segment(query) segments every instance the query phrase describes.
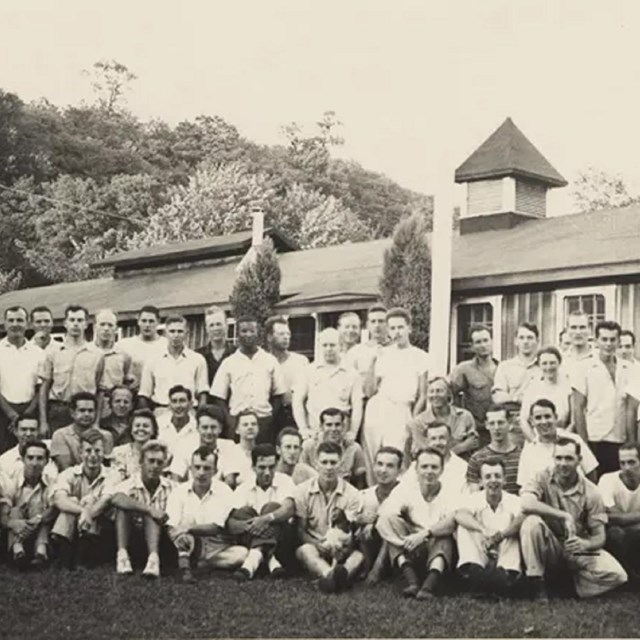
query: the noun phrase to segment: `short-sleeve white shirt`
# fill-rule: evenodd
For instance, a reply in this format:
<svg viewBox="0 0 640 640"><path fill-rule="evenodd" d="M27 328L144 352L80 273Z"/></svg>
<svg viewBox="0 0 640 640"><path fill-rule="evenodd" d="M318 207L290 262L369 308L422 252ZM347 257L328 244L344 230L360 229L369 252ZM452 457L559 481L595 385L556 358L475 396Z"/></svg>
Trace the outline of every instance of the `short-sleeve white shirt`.
<svg viewBox="0 0 640 640"><path fill-rule="evenodd" d="M234 507L233 491L224 483L213 479L209 491L201 498L193 491L193 482L187 482L179 485L174 488L168 498L166 512L168 516L167 525L182 529L200 525L214 524L220 527L224 527L229 515Z"/></svg>
<svg viewBox="0 0 640 640"><path fill-rule="evenodd" d="M461 501L458 508L467 510L485 527L495 530L503 530L510 525L512 521L522 513L521 497L503 491L501 500L495 510L490 506L487 500L485 491L478 491L464 497Z"/></svg>
<svg viewBox="0 0 640 640"><path fill-rule="evenodd" d="M39 382L39 374L45 359L45 351L28 340L19 348L10 343L6 337L0 340L0 392L9 403L29 403L36 394L36 387Z"/></svg>
<svg viewBox="0 0 640 640"><path fill-rule="evenodd" d="M430 365L430 358L428 353L412 345L402 349L394 345L389 345L380 350L375 366L375 375L381 379L378 393L395 402L406 404L411 404L416 400L419 390L419 380L422 375L428 372Z"/></svg>
<svg viewBox="0 0 640 640"><path fill-rule="evenodd" d="M275 472L272 483L267 489L263 489L256 484L255 474L250 478L235 489L234 494L234 508L251 507L259 513L264 506L268 503L277 503L281 505L287 498L292 499L294 494L295 486L291 478L285 474L279 472Z"/></svg>
<svg viewBox="0 0 640 640"><path fill-rule="evenodd" d="M640 511L640 486L632 491L625 486L620 477L620 472L614 472L603 474L598 483L598 488L602 496L605 508L611 510L615 509L624 513L635 512Z"/></svg>

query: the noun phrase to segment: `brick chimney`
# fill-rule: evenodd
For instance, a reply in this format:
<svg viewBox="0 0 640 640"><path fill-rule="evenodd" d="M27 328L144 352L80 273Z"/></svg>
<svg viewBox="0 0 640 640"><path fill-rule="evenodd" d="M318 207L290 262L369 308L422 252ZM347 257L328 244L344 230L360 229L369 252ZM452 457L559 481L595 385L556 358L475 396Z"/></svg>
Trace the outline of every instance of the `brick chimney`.
<svg viewBox="0 0 640 640"><path fill-rule="evenodd" d="M508 228L531 219L546 217L546 194L550 188L567 186L567 182L508 117L501 126L456 169L455 182L466 185L466 195L460 214L460 234Z"/></svg>

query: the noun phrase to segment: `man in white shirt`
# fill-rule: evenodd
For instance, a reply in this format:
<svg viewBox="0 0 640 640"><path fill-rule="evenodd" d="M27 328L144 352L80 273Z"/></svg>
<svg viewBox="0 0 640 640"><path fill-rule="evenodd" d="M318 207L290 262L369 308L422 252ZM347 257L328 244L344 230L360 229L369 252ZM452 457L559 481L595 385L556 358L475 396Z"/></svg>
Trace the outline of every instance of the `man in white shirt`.
<svg viewBox="0 0 640 640"><path fill-rule="evenodd" d="M248 548L248 554L243 564L235 573L237 579L252 579L262 564L266 562L270 576L278 577L283 574L282 555L288 551L292 551L291 546L295 539L291 526L287 522L273 524L270 514L280 508L287 499L293 499L295 486L289 476L275 471L277 457L275 447L269 443L255 445L251 452L253 477L240 485L234 492L234 508L229 517L227 527L230 533L238 537L238 542Z"/></svg>
<svg viewBox="0 0 640 640"><path fill-rule="evenodd" d="M584 363L595 354L590 341L592 336L589 324L589 317L584 313L577 311L569 314L566 329L571 341L571 346L569 350L563 354L563 369L565 374L571 379L575 372L580 370Z"/></svg>
<svg viewBox="0 0 640 640"><path fill-rule="evenodd" d="M197 431L197 425L193 411L193 397L191 391L182 385L174 385L169 391L169 412L165 412L157 418L158 428L158 439L167 444L172 454L180 447L180 443L189 439L193 440L197 439L194 435Z"/></svg>
<svg viewBox="0 0 640 640"><path fill-rule="evenodd" d="M286 389L281 367L275 357L265 351L259 346L258 324L254 318L242 317L237 319L238 350L223 361L215 375L210 392L228 410L235 429L235 421L241 411L249 409L257 413L259 424L259 432L257 442L268 442L275 443L276 435L273 423L274 416L278 414Z"/></svg>
<svg viewBox="0 0 640 640"><path fill-rule="evenodd" d="M119 346L132 358L131 374L133 378L132 387L137 389L140 385L144 365L156 357L160 357L167 349L167 338L158 334L158 327L160 320L160 312L155 306L147 305L142 308L138 314L137 324L139 329L138 335L125 338L119 341Z"/></svg>
<svg viewBox="0 0 640 640"><path fill-rule="evenodd" d="M472 593L476 595L493 592L497 595L507 595L518 579L521 572L519 537L519 531L524 518L521 508L520 498L504 491L505 477L504 463L500 459L492 460L483 461L480 467L480 478L482 490L474 493L465 498L456 512L458 552L459 550L458 570L468 582ZM495 567L491 567L492 561L495 561Z"/></svg>
<svg viewBox="0 0 640 640"><path fill-rule="evenodd" d="M248 553L247 548L230 542L225 525L234 505L233 491L225 484L215 479L217 463L217 454L207 447L200 447L193 452L190 463L190 480L176 487L168 498L166 511L169 535L178 551L178 562L183 582L194 582L192 568L203 566L214 568L235 570L243 565Z"/></svg>
<svg viewBox="0 0 640 640"><path fill-rule="evenodd" d="M7 335L0 342L0 454L16 444L15 432L16 422L20 416L37 416L38 401L39 371L44 360L44 351L26 339L25 335L27 327L28 315L26 309L18 306L6 309L4 313L4 325Z"/></svg>
<svg viewBox="0 0 640 640"><path fill-rule="evenodd" d="M640 582L640 445L636 442L629 442L622 445L618 452L621 471L604 474L600 479L598 485L608 516L606 549L612 553L623 566L634 583Z"/></svg>
<svg viewBox="0 0 640 640"><path fill-rule="evenodd" d="M453 533L455 529L454 513L458 496L445 490L440 481L443 469L443 455L434 448L426 448L419 451L416 460L417 482L407 486L402 483L394 490L381 507L376 527L382 538L387 542L392 563L396 563L402 574L406 584L402 596L425 600L435 596L443 574L447 569L451 569L454 548Z"/></svg>
<svg viewBox="0 0 640 640"><path fill-rule="evenodd" d="M550 400L542 398L536 401L530 407L529 423L535 434L533 442L525 442L520 458L518 468L517 483L521 488L525 486L545 469L552 468L554 464L554 450L555 444L560 438L573 440L579 444L582 452L579 467L584 476L595 483L598 462L582 438L576 434L557 427L557 414L555 406Z"/></svg>
<svg viewBox="0 0 640 640"><path fill-rule="evenodd" d="M169 390L176 385L181 385L190 390L200 405L206 403L208 387L207 366L204 357L190 349L186 346L187 332L187 320L181 316L174 316L167 319L166 324L167 344L166 349L146 362L143 369L139 392L139 398L146 406L152 404L157 416L168 412L169 396Z"/></svg>

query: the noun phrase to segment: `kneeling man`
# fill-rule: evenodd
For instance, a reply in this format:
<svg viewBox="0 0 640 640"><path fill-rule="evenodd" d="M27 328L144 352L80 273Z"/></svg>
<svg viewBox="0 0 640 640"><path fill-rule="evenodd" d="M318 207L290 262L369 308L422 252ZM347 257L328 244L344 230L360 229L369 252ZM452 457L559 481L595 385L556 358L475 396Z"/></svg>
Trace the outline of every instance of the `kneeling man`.
<svg viewBox="0 0 640 640"><path fill-rule="evenodd" d="M568 569L572 575L577 595L583 598L596 596L627 582L627 574L615 558L604 550L607 517L602 498L595 485L578 473L581 457L581 444L567 438L560 438L555 442L554 455L554 466L541 472L523 487L521 493L523 513L527 514L520 531L522 553L533 596L538 601L548 601L544 580L545 573L554 569Z"/></svg>
<svg viewBox="0 0 640 640"><path fill-rule="evenodd" d="M521 510L520 498L505 491L505 466L501 459L489 459L482 462L479 468L482 491L476 492L465 498L455 515L457 525L457 540L459 555L458 568L463 577L468 580L472 594L479 596L492 592L498 595L507 595L520 575L520 550L518 534L524 517Z"/></svg>
<svg viewBox="0 0 640 640"><path fill-rule="evenodd" d="M435 596L443 573L451 567L454 543L452 535L455 529L455 505L457 498L455 493L444 491L440 481L443 472L444 460L441 452L433 448L425 448L417 452L415 464L417 483L407 483L401 482L381 506L377 523L377 528L381 536L389 545L390 558L400 569L405 580L404 596L425 600ZM419 576L423 575L424 579L420 587Z"/></svg>
<svg viewBox="0 0 640 640"><path fill-rule="evenodd" d="M190 480L174 488L169 497L166 510L168 517L169 534L178 552L178 562L183 582L193 582L194 578L191 569L200 566L234 570L240 567L246 559L248 552L247 548L236 544L232 541L225 527L228 518L234 506L233 492L227 484L213 478L217 472L218 454L207 447L201 446L192 453L189 472Z"/></svg>

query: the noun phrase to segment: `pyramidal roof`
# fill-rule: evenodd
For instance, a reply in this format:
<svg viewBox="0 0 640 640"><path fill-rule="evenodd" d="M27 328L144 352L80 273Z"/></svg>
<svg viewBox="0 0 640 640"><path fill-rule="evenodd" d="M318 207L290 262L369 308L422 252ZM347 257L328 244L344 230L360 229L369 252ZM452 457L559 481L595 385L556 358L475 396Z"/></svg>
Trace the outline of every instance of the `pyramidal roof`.
<svg viewBox="0 0 640 640"><path fill-rule="evenodd" d="M561 174L557 171L520 130L511 119L507 118L501 126L456 169L455 176L455 181L459 183L510 176L518 176L538 180L545 183L551 187L560 187L568 184Z"/></svg>

